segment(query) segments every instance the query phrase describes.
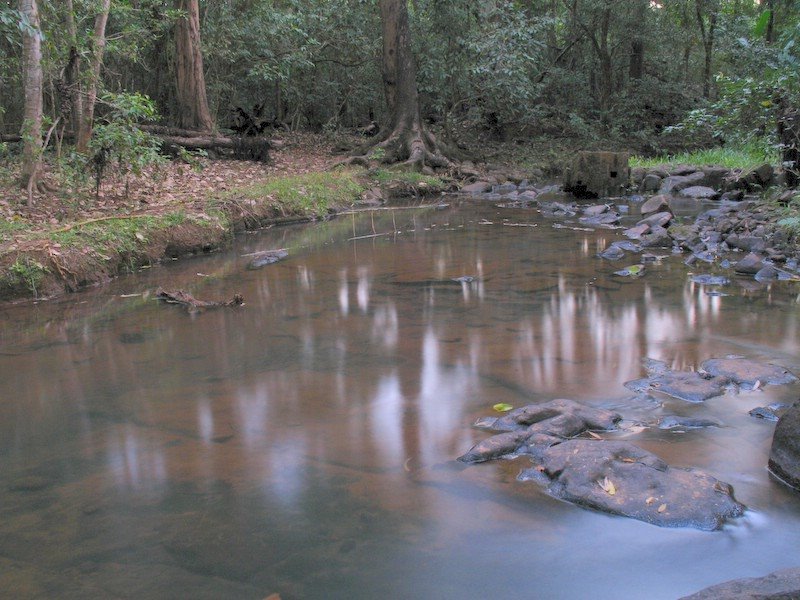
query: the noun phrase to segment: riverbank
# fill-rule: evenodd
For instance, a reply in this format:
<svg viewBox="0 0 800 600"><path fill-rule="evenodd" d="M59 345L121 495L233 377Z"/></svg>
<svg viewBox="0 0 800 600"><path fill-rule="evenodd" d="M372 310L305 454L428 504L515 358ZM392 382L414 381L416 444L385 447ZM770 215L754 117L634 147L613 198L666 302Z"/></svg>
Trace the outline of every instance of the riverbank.
<svg viewBox="0 0 800 600"><path fill-rule="evenodd" d="M151 168L138 177L105 178L98 192L83 177L55 181L59 191L35 194L31 205L16 184L14 165L0 168L0 301L21 301L51 298L105 282L117 276L169 260L216 251L226 246L237 232L260 229L274 225L327 219L344 210L373 207L392 200L422 199L459 188L455 179L376 169L334 168L343 140L319 135L293 133L274 146L269 163L188 157ZM463 189L480 193L495 189L505 182L536 184L544 180L557 178L572 153L569 147L535 143L524 149L503 145L484 148L481 164L463 163L458 176L473 184ZM780 246L779 257L793 256L800 227L795 198L780 198L771 181L749 181L770 165L760 165L736 174L729 189L749 191L751 204L758 204L758 223ZM685 166L663 165L633 168L632 189L646 195L662 192L662 184L684 176ZM730 167L706 168L712 176L701 182L723 191L722 181L732 173ZM751 236L751 224L735 222L728 228L739 236ZM358 139L346 139L345 144L357 143Z"/></svg>
<svg viewBox="0 0 800 600"><path fill-rule="evenodd" d="M58 182L59 192L36 193L30 206L26 203L25 192L15 186L16 175L13 166L3 173L0 193L0 301L31 300L50 298L102 283L114 277L167 260L216 251L228 244L235 233L280 224L327 219L341 211L378 204L386 199L438 195L452 184L445 179L414 174L362 169L331 169L336 160L330 144L321 136L297 134L274 149L269 163L195 158L190 164L176 160L149 170L138 177L105 180L99 192Z"/></svg>

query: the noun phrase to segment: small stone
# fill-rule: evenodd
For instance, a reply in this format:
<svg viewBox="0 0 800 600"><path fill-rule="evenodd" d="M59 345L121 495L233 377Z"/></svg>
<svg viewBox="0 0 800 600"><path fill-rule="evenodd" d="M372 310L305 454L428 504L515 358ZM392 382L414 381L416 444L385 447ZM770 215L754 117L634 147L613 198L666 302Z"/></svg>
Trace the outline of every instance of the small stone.
<svg viewBox="0 0 800 600"><path fill-rule="evenodd" d="M762 269L764 265L762 257L754 253L750 253L738 262L734 267L735 272L742 274L750 274L754 275Z"/></svg>

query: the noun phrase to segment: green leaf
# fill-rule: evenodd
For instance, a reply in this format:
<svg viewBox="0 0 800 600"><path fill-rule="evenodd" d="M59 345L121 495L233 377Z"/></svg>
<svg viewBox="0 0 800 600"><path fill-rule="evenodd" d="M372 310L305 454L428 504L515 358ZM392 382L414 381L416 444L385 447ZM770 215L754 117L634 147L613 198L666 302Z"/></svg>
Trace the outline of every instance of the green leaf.
<svg viewBox="0 0 800 600"><path fill-rule="evenodd" d="M509 404L505 403L498 403L494 405L493 404L493 409L498 412L505 412L509 411L513 409L513 406Z"/></svg>
<svg viewBox="0 0 800 600"><path fill-rule="evenodd" d="M637 264L626 267L619 271L617 271L613 274L625 277L638 277L644 274L646 268L641 264Z"/></svg>
<svg viewBox="0 0 800 600"><path fill-rule="evenodd" d="M759 17L754 26L753 33L754 37L762 37L765 35L771 16L771 10L765 10Z"/></svg>

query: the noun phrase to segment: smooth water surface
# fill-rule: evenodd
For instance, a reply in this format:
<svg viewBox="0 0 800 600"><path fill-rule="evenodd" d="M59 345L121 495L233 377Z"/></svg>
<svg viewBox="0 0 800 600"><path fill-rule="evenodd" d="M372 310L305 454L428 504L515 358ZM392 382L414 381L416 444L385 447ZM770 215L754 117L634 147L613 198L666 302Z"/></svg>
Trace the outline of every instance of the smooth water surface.
<svg viewBox="0 0 800 600"><path fill-rule="evenodd" d="M766 287L742 278L721 291L692 284L681 257L667 256L638 280L611 275L627 263L609 263L594 256L621 234L556 228L534 211L457 201L447 207L348 215L319 225L275 229L240 238L231 251L151 269L58 301L0 308L0 596L12 598L254 598L455 598L676 598L714 583L800 565L800 496L772 480L765 468L774 424L747 416L750 408L797 398L797 385L730 394L696 405L661 397L653 401L634 398L622 383L644 376L643 358L663 359L674 368L696 369L704 359L732 354L781 364L800 374L797 283L781 282ZM454 460L487 434L470 427L499 401L517 406L559 397L617 410L629 421L650 424L668 414L715 418L726 427L682 433L646 428L606 436L631 440L677 466L696 466L733 485L738 499L749 507L748 515L717 532L663 528L585 510L550 498L533 484L515 481L527 458L466 467ZM240 291L247 305L195 314L151 299L156 287L184 289L205 300L225 300ZM287 247L289 259L254 271L246 268L252 252Z"/></svg>

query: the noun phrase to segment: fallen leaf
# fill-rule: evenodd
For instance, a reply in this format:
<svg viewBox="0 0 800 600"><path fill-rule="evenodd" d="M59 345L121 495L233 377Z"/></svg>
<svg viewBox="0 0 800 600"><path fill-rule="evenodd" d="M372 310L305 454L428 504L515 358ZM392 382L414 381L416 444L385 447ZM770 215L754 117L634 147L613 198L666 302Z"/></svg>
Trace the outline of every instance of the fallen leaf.
<svg viewBox="0 0 800 600"><path fill-rule="evenodd" d="M656 500L655 498L651 496L646 499L646 505L652 505L655 501Z"/></svg>
<svg viewBox="0 0 800 600"><path fill-rule="evenodd" d="M666 511L667 509L667 504L661 504L657 509L659 513L662 513Z"/></svg>
<svg viewBox="0 0 800 600"><path fill-rule="evenodd" d="M493 404L493 409L498 412L505 412L509 411L513 409L513 406L509 404L505 403L498 403L494 405Z"/></svg>
<svg viewBox="0 0 800 600"><path fill-rule="evenodd" d="M612 496L616 494L616 489L613 483L606 476L602 482L598 481L598 483L603 490L607 493Z"/></svg>

